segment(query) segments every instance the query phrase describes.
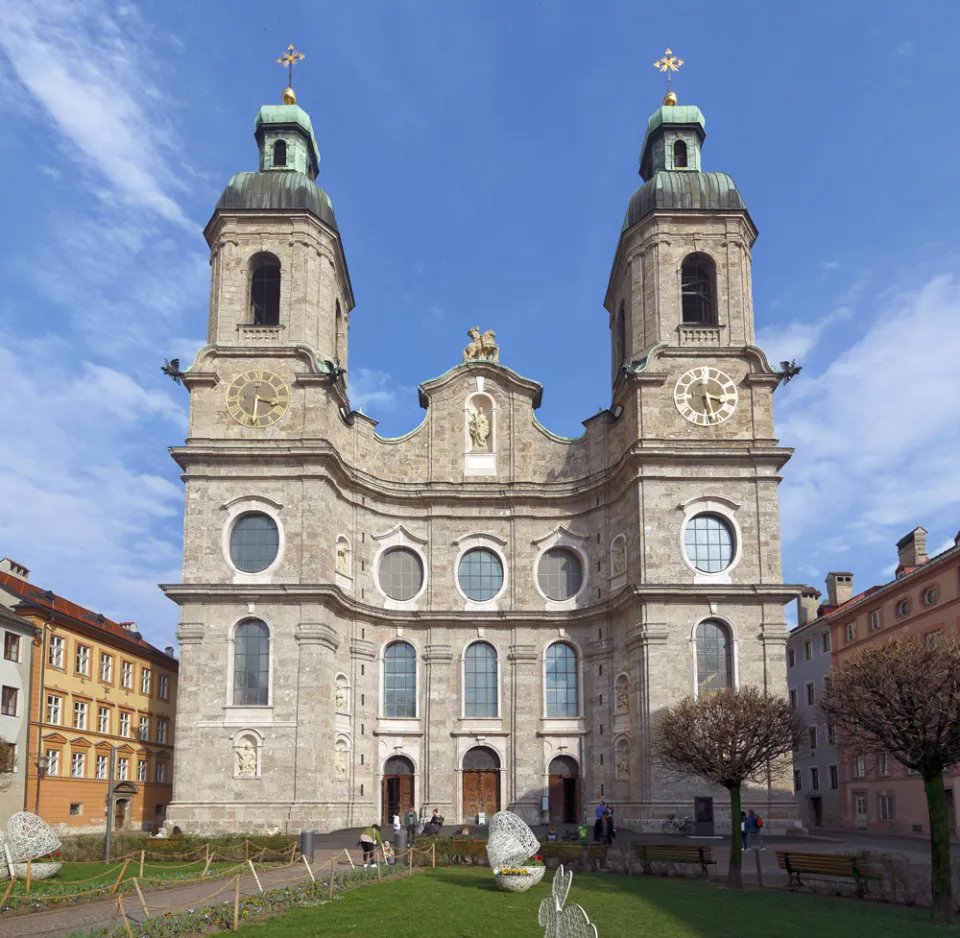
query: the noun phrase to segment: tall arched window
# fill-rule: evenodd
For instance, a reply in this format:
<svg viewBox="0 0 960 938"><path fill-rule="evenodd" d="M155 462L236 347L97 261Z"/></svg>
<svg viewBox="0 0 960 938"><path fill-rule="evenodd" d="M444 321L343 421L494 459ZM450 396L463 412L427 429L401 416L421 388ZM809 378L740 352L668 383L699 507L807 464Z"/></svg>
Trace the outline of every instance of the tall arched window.
<svg viewBox="0 0 960 938"><path fill-rule="evenodd" d="M614 350L614 362L615 368L619 369L623 363L626 354L625 317L625 307L622 302L615 319Z"/></svg>
<svg viewBox="0 0 960 938"><path fill-rule="evenodd" d="M339 300L337 300L335 306L334 358L337 364L342 364L343 354L346 347L346 338L341 307Z"/></svg>
<svg viewBox="0 0 960 938"><path fill-rule="evenodd" d="M464 717L498 718L498 680L497 653L493 646L485 642L475 642L468 647L465 658L465 688Z"/></svg>
<svg viewBox="0 0 960 938"><path fill-rule="evenodd" d="M384 698L383 711L384 717L399 718L416 718L416 654L414 648L406 642L395 642L388 646L384 654Z"/></svg>
<svg viewBox="0 0 960 938"><path fill-rule="evenodd" d="M273 150L273 167L281 167L286 166L287 158L287 146L285 141L281 140L277 140L274 145Z"/></svg>
<svg viewBox="0 0 960 938"><path fill-rule="evenodd" d="M682 312L684 323L702 325L717 325L715 294L715 268L712 260L706 254L694 253L684 259L681 270Z"/></svg>
<svg viewBox="0 0 960 938"><path fill-rule="evenodd" d="M719 620L708 619L698 624L696 631L696 665L698 694L706 694L733 687L732 647L727 626Z"/></svg>
<svg viewBox="0 0 960 938"><path fill-rule="evenodd" d="M545 682L546 708L546 716L550 718L575 717L579 715L577 654L572 647L562 642L553 643L547 650Z"/></svg>
<svg viewBox="0 0 960 938"><path fill-rule="evenodd" d="M279 325L280 309L280 265L278 259L270 255L263 255L255 262L251 280L251 302L253 323L257 325Z"/></svg>
<svg viewBox="0 0 960 938"><path fill-rule="evenodd" d="M268 626L260 620L249 620L242 623L237 627L234 638L233 706L266 706L269 702L270 635Z"/></svg>
<svg viewBox="0 0 960 938"><path fill-rule="evenodd" d="M673 155L673 169L688 168L688 155L686 143L682 140L676 140L674 144Z"/></svg>

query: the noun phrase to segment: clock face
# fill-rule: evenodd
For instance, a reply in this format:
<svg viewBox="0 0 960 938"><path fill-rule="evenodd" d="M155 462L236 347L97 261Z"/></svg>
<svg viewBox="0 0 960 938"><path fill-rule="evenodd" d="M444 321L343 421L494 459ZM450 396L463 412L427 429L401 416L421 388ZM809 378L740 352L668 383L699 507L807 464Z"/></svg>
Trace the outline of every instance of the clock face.
<svg viewBox="0 0 960 938"><path fill-rule="evenodd" d="M262 428L274 425L284 414L289 404L290 394L288 387L279 376L269 371L253 370L241 374L231 383L226 394L226 406L229 413L237 422L244 426Z"/></svg>
<svg viewBox="0 0 960 938"><path fill-rule="evenodd" d="M674 398L676 406L682 415L691 422L702 426L715 425L723 422L733 414L738 400L737 389L732 379L723 372L715 368L704 366L692 369L681 376L677 382L674 392Z"/></svg>

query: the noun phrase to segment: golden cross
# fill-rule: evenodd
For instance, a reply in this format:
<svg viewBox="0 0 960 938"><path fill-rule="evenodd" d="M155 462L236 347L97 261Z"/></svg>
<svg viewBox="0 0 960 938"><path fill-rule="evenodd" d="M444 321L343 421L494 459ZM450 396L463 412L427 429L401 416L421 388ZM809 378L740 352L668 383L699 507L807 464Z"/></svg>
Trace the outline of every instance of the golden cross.
<svg viewBox="0 0 960 938"><path fill-rule="evenodd" d="M286 53L276 59L277 63L282 65L288 67L288 87L292 89L292 73L293 67L296 62L302 61L305 57L303 53L295 51L294 45L290 44Z"/></svg>
<svg viewBox="0 0 960 938"><path fill-rule="evenodd" d="M668 93L671 91L671 72L675 72L684 64L684 60L674 56L671 49L667 48L663 57L652 64L667 75Z"/></svg>

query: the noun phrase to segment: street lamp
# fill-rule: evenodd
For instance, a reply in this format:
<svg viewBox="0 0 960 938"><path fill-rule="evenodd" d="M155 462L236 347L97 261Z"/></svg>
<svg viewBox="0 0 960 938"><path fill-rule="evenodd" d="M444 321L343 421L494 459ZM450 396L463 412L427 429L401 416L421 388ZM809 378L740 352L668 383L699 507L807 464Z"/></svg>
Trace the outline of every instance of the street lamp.
<svg viewBox="0 0 960 938"><path fill-rule="evenodd" d="M35 801L35 808L34 812L38 817L40 814L39 808L40 804L40 782L46 776L49 766L49 754L44 754L38 753L36 762L37 774L37 779Z"/></svg>

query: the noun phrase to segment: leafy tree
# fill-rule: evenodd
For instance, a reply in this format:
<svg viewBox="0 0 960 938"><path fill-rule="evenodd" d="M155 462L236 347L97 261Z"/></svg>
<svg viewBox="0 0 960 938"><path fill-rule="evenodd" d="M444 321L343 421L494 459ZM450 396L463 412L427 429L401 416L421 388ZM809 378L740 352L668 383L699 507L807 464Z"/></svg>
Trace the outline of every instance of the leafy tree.
<svg viewBox="0 0 960 938"><path fill-rule="evenodd" d="M868 647L833 671L819 705L822 718L835 727L840 745L854 754L881 751L920 774L924 784L930 823L931 864L931 885L933 916L937 921L949 921L953 913L948 810L943 773L960 761L960 642L956 638L928 643L909 636Z"/></svg>
<svg viewBox="0 0 960 938"><path fill-rule="evenodd" d="M741 787L747 780L765 778L768 772L786 768L786 762L798 745L803 729L803 721L785 699L753 687L737 690L724 690L696 698L687 697L665 711L659 719L654 733L653 750L664 766L686 775L697 776L730 792L732 829L730 861L727 884L729 888L742 888L741 864L742 848L739 820L741 811Z"/></svg>

